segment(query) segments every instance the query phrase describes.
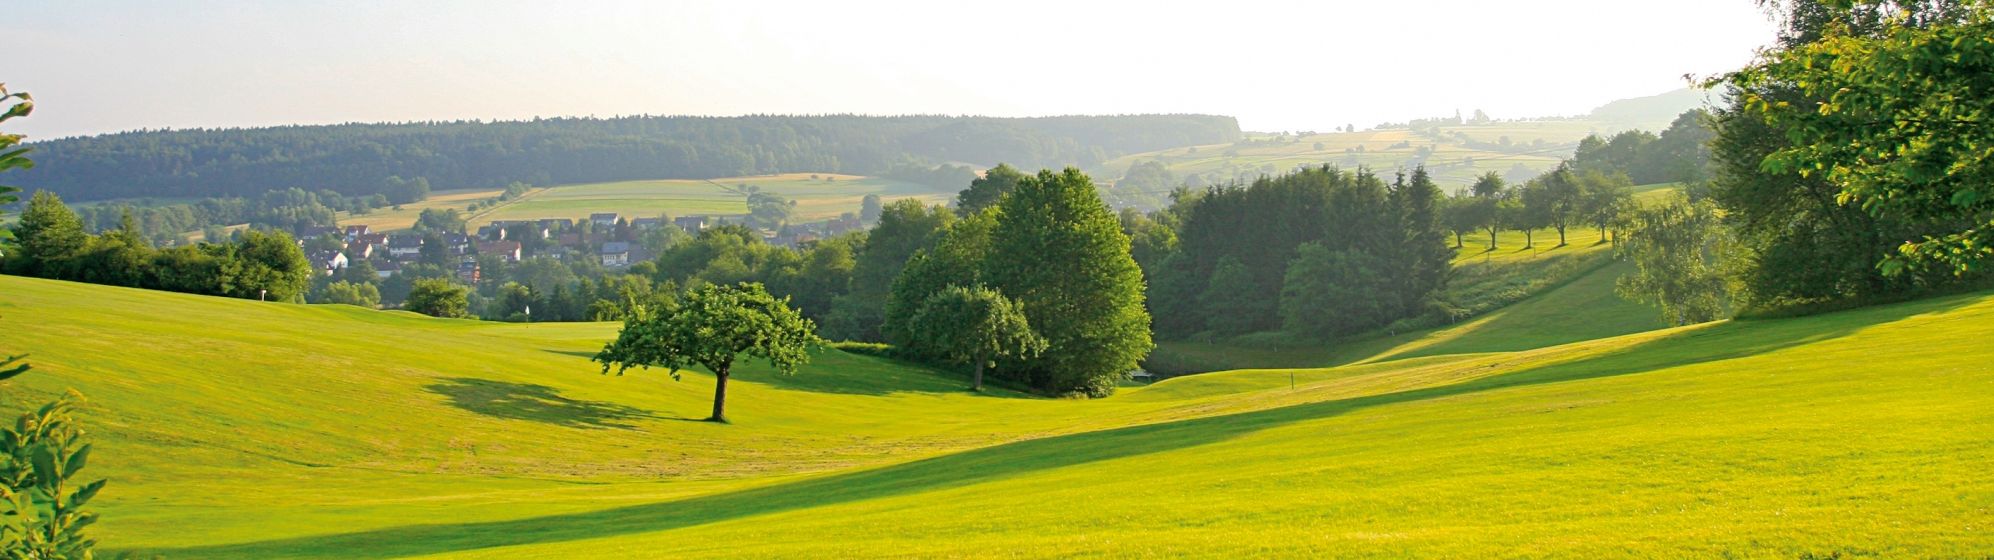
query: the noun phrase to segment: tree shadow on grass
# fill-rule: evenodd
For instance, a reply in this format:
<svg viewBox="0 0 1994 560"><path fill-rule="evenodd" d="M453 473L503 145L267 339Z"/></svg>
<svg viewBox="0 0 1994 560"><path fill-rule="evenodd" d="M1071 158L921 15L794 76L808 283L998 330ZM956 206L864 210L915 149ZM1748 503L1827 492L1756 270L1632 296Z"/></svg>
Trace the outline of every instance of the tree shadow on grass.
<svg viewBox="0 0 1994 560"><path fill-rule="evenodd" d="M1417 402L1503 389L1629 375L1682 366L1747 357L1847 336L1866 327L1972 303L1974 296L1846 313L1838 317L1719 324L1672 333L1625 350L1540 366L1443 386L1305 404L1265 410L1015 442L891 466L735 492L582 513L492 522L406 526L360 532L225 545L148 551L179 560L215 558L328 559L385 559L507 546L552 543L670 530L766 514L947 489L1023 476L1045 470L1165 452L1222 442L1266 430L1384 405Z"/></svg>
<svg viewBox="0 0 1994 560"><path fill-rule="evenodd" d="M988 398L1038 398L1021 391L1003 388L1004 382L986 379L986 390L979 393L969 393L969 374L913 361L855 354L828 348L811 349L811 363L801 367L796 375L783 375L773 370L764 360L742 359L736 362L731 377L734 381L755 383L778 389L828 394L879 396L913 393L933 394L944 393L963 393ZM656 376L668 379L669 369L634 367L623 373L629 376ZM685 371L702 373L702 382L710 383L710 371L694 366ZM615 375L613 367L609 375Z"/></svg>
<svg viewBox="0 0 1994 560"><path fill-rule="evenodd" d="M425 387L427 391L447 397L451 406L471 412L502 419L531 421L576 428L611 428L630 429L635 428L626 421L659 418L649 411L608 402L574 400L560 396L557 390L549 386L515 383L473 378L447 378Z"/></svg>

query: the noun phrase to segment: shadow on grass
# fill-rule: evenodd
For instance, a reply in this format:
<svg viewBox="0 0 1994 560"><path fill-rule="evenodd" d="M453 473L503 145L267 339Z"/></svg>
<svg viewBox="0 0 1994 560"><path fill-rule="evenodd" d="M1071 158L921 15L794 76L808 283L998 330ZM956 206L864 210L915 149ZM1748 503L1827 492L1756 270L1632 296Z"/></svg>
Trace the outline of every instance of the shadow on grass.
<svg viewBox="0 0 1994 560"><path fill-rule="evenodd" d="M598 351L573 351L551 350L544 350L551 353L577 357L587 360L593 359L598 353Z"/></svg>
<svg viewBox="0 0 1994 560"><path fill-rule="evenodd" d="M557 390L551 387L472 378L447 378L425 387L427 391L447 397L451 406L471 412L502 419L531 421L577 428L635 428L624 421L659 418L648 411L607 402L575 400L560 396Z"/></svg>
<svg viewBox="0 0 1994 560"><path fill-rule="evenodd" d="M371 531L225 545L148 551L178 560L217 558L324 559L386 559L506 546L553 543L669 530L767 514L946 489L1023 476L1044 470L1171 451L1212 444L1295 423L1328 418L1372 407L1429 400L1509 388L1629 375L1681 366L1746 357L1847 336L1865 327L1971 303L1974 298L1944 300L1854 312L1826 318L1718 324L1671 334L1629 349L1437 387L1283 407L1275 409L1022 441L896 465L748 490L591 512L494 522L405 526Z"/></svg>

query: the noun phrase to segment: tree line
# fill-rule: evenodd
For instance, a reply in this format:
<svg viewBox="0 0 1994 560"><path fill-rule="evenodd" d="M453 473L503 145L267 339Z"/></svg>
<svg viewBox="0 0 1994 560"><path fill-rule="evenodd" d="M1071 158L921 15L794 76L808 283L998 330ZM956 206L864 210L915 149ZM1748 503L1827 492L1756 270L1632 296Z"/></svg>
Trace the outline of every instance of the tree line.
<svg viewBox="0 0 1994 560"><path fill-rule="evenodd" d="M127 217L122 227L94 235L85 232L81 219L53 193L36 192L11 231L16 245L0 259L0 269L8 274L207 295L287 301L301 298L314 270L301 249L287 233L247 230L232 241L157 249L140 234L135 223Z"/></svg>
<svg viewBox="0 0 1994 560"><path fill-rule="evenodd" d="M422 178L434 189L497 188L516 182L538 185L641 179L712 178L786 172L882 173L911 161L1010 161L1033 167L1092 164L1116 156L1185 145L1225 142L1240 137L1235 119L1194 114L1010 119L930 116L881 117L807 116L559 118L509 122L444 122L139 131L33 142L40 166L14 175L20 186L51 191L79 201L137 198L249 197L278 186L311 192L332 191L348 197L399 196L391 177Z"/></svg>
<svg viewBox="0 0 1994 560"><path fill-rule="evenodd" d="M427 199L430 189L425 178L390 177L382 181L381 190L392 194L349 196L330 190L311 192L295 188L266 191L254 197L211 197L192 203L161 205L102 204L73 207L87 231L94 233L123 228L128 215L138 234L159 247L181 244L189 232L200 231L210 241L226 238L226 227L245 224L252 228L284 231L296 235L308 228L337 226L336 212L346 212L352 215L366 215L378 208L384 209Z"/></svg>
<svg viewBox="0 0 1994 560"><path fill-rule="evenodd" d="M1355 334L1434 311L1443 299L1452 255L1440 217L1444 195L1422 168L1388 182L1365 169L1353 172L1326 166L1238 185L1176 191L1171 207L1148 220L1128 220L1138 236L1137 251L1145 254L1157 331L1165 337L1182 338L1203 334L1226 336L1282 329L1311 338Z"/></svg>

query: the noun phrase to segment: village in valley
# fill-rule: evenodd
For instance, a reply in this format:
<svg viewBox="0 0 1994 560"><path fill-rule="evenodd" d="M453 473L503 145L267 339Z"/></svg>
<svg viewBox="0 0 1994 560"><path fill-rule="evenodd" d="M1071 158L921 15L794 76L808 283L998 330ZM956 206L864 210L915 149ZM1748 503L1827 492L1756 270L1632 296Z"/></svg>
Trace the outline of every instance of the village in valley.
<svg viewBox="0 0 1994 560"><path fill-rule="evenodd" d="M424 232L417 231L379 232L366 225L299 228L297 239L318 274L327 277L363 261L371 264L378 278L386 279L400 272L405 265L421 261L425 247L432 243L456 265L455 277L473 285L483 280L478 255L493 255L510 265L532 257L546 257L565 262L591 259L606 269L622 271L634 263L652 260L661 247L646 247L645 234L669 227L693 236L711 227L732 224L747 225L745 216L697 216L628 218L615 213L594 213L585 219L494 220L472 232ZM821 222L752 229L761 234L764 243L794 250L807 250L819 240L864 230L866 226L856 214L847 214ZM323 248L334 242L342 249Z"/></svg>

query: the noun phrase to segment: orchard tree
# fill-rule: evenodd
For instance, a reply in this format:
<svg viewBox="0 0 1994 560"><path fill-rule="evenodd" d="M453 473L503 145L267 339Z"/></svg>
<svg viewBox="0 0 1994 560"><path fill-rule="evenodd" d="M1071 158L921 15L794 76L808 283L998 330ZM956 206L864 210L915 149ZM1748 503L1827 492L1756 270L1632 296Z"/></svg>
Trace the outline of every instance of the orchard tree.
<svg viewBox="0 0 1994 560"><path fill-rule="evenodd" d="M1551 190L1544 182L1534 180L1514 189L1502 206L1505 216L1502 220L1513 229L1526 235L1526 249L1534 249L1534 232L1552 225L1557 209L1557 203Z"/></svg>
<svg viewBox="0 0 1994 560"><path fill-rule="evenodd" d="M930 346L944 358L954 363L974 363L972 391L981 391L984 369L993 359L1013 357L1033 357L1044 351L1047 342L1033 332L1021 306L995 290L979 286L966 288L953 286L929 297L911 321L914 330L922 333Z"/></svg>
<svg viewBox="0 0 1994 560"><path fill-rule="evenodd" d="M1623 173L1606 174L1597 170L1589 170L1578 176L1580 203L1577 211L1586 221L1600 230L1600 242L1607 241L1609 231L1620 215L1633 205L1632 179Z"/></svg>
<svg viewBox="0 0 1994 560"><path fill-rule="evenodd" d="M1584 221L1583 208L1585 197L1584 189L1578 177L1569 167L1569 163L1561 163L1558 167L1540 176L1536 182L1540 189L1537 203L1541 208L1537 211L1547 226L1555 228L1559 234L1559 247L1568 245L1567 229L1574 223Z"/></svg>
<svg viewBox="0 0 1994 560"><path fill-rule="evenodd" d="M605 375L614 366L619 376L631 366L669 368L672 379L679 380L681 370L694 365L705 367L716 376L716 384L711 421L726 422L725 405L726 389L734 362L742 356L767 360L780 374L793 375L800 364L808 363L808 348L821 341L814 335L815 325L787 305L787 300L770 296L761 284L743 283L736 286L703 285L686 294L673 308L654 310L629 317L618 337L592 359L602 364Z"/></svg>
<svg viewBox="0 0 1994 560"><path fill-rule="evenodd" d="M1494 252L1498 247L1497 236L1504 226L1503 220L1505 213L1502 206L1504 201L1509 197L1510 191L1501 175L1493 170L1478 178L1469 191L1476 200L1475 206L1471 213L1479 227L1490 234L1489 250Z"/></svg>

